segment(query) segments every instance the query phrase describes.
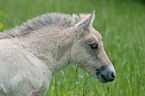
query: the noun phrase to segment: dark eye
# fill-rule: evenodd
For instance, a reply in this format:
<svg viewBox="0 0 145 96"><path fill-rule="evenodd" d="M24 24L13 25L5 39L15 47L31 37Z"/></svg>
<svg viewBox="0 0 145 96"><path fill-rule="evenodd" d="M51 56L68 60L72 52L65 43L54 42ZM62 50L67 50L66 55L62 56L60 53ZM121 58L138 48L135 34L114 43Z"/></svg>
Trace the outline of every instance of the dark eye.
<svg viewBox="0 0 145 96"><path fill-rule="evenodd" d="M98 48L98 44L97 43L94 43L90 44L90 45L92 49L97 49Z"/></svg>

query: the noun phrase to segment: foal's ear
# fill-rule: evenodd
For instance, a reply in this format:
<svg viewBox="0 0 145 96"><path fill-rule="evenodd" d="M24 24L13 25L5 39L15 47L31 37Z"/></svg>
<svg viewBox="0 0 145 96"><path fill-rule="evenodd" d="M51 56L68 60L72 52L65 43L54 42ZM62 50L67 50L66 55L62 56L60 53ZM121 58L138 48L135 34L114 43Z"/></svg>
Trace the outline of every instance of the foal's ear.
<svg viewBox="0 0 145 96"><path fill-rule="evenodd" d="M95 11L93 11L93 13L88 16L76 24L75 27L77 34L77 35L82 36L86 29L90 26L92 26L94 19L95 15Z"/></svg>

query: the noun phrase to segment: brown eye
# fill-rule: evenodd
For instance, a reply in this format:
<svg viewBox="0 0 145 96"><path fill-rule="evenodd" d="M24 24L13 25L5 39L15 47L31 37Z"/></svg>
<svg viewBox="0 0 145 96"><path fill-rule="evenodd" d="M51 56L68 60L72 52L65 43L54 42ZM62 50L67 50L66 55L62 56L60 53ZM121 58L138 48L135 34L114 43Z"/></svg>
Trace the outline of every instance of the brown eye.
<svg viewBox="0 0 145 96"><path fill-rule="evenodd" d="M92 49L97 49L98 48L98 44L97 43L94 43L90 44L90 45Z"/></svg>

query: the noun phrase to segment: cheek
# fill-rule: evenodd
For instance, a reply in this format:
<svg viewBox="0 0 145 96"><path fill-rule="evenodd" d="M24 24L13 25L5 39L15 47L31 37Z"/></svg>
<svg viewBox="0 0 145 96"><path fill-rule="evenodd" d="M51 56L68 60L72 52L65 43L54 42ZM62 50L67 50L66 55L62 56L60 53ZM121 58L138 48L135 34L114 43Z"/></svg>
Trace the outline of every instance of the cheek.
<svg viewBox="0 0 145 96"><path fill-rule="evenodd" d="M80 63L86 63L92 61L92 56L89 52L89 51L84 48L79 50L78 51L75 57L77 61L80 61Z"/></svg>
<svg viewBox="0 0 145 96"><path fill-rule="evenodd" d="M84 49L83 49L78 52L79 54L78 53L79 57L80 58L81 58L85 61L91 59L91 54L89 53L90 52Z"/></svg>
<svg viewBox="0 0 145 96"><path fill-rule="evenodd" d="M88 63L91 64L94 62L96 62L97 57L97 53L99 52L96 51L91 49L89 45L88 47L88 44L84 44L83 46L75 46L75 48L73 48L72 53L72 57L75 62L79 62L83 64L85 63L88 64Z"/></svg>
<svg viewBox="0 0 145 96"><path fill-rule="evenodd" d="M98 56L99 52L99 49L96 49L86 48L87 53L89 54L92 59L96 60Z"/></svg>
<svg viewBox="0 0 145 96"><path fill-rule="evenodd" d="M76 62L80 61L81 58L82 60L82 57L86 56L85 53L84 49L80 46L75 46L72 50L72 54L71 55L75 62L76 60Z"/></svg>

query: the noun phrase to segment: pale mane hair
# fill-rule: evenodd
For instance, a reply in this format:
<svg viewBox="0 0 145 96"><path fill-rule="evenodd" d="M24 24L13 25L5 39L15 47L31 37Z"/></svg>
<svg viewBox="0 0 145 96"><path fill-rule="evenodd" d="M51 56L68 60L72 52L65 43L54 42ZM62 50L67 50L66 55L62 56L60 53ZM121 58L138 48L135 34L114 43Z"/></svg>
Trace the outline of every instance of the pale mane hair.
<svg viewBox="0 0 145 96"><path fill-rule="evenodd" d="M27 34L33 30L37 30L43 27L51 26L54 25L59 26L61 24L73 24L71 25L75 24L84 18L88 15L90 14L80 14L79 16L75 14L72 15L72 16L68 14L52 13L48 13L43 15L42 15L38 17L34 17L33 19L30 19L26 22L19 26L17 26L9 30L5 30L5 31L0 33L0 39L9 38L13 38L19 36L23 36L21 35Z"/></svg>

